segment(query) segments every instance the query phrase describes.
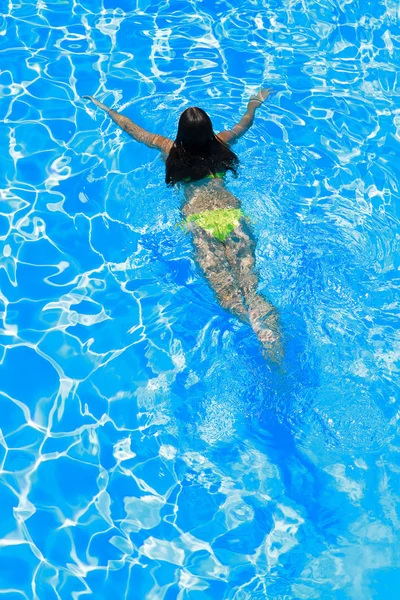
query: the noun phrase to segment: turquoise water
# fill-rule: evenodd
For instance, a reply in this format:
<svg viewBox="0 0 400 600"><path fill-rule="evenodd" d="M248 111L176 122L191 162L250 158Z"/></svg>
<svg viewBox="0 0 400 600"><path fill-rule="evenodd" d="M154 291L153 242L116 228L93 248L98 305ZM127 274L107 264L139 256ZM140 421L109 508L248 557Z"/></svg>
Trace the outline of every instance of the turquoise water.
<svg viewBox="0 0 400 600"><path fill-rule="evenodd" d="M4 3L1 24L0 114L2 118L0 232L1 365L0 590L5 598L46 600L90 597L137 600L398 599L400 586L399 439L399 140L400 9L397 2L246 0L240 2L74 1ZM257 259L262 289L280 310L286 341L285 373L269 369L253 331L220 308L194 260L191 238L179 229L181 196L164 185L164 167L156 152L135 143L80 95L92 94L154 132L174 137L179 114L189 105L199 105L211 114L216 131L233 126L259 85L271 86L277 91L259 111L253 129L234 147L241 160L240 177L226 184L240 198L257 234Z"/></svg>

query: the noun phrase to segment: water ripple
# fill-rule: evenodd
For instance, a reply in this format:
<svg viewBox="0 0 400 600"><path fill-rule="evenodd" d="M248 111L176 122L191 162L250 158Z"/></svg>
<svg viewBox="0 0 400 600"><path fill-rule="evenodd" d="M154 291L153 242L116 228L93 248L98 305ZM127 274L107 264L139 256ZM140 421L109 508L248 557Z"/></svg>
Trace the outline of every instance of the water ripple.
<svg viewBox="0 0 400 600"><path fill-rule="evenodd" d="M0 116L4 123L0 201L0 402L3 416L0 433L1 562L0 592L20 598L73 598L86 594L101 598L217 598L245 600L260 598L388 598L399 585L398 455L399 283L399 110L396 106L400 42L398 2L247 0L240 6L231 1L128 2L75 0L10 3L0 18L0 53L7 58L0 73ZM149 149L140 147L80 97L92 93L151 130L173 137L181 110L199 104L212 114L216 129L231 128L251 93L264 84L277 89L237 149L241 162L240 178L227 184L241 199L258 236L257 257L263 289L281 311L286 337L286 363L283 375L269 371L252 331L219 307L194 261L190 238L179 229L181 197L163 186L163 164Z"/></svg>

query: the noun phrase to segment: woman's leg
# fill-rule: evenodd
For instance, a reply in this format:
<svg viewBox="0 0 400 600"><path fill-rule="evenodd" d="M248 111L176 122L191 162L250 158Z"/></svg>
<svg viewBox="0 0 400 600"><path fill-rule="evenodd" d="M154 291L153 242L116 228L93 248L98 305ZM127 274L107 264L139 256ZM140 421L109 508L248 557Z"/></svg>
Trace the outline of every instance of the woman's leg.
<svg viewBox="0 0 400 600"><path fill-rule="evenodd" d="M238 286L235 276L225 254L224 244L215 238L210 234L194 224L189 225L193 235L193 241L195 246L196 258L206 278L215 292L222 307L230 311L242 320L248 323L249 321L243 297Z"/></svg>
<svg viewBox="0 0 400 600"><path fill-rule="evenodd" d="M239 225L228 237L224 243L225 256L231 267L233 275L241 292L251 325L270 358L280 361L282 354L281 332L278 311L258 290L259 279L255 271L255 242L250 227L243 217Z"/></svg>

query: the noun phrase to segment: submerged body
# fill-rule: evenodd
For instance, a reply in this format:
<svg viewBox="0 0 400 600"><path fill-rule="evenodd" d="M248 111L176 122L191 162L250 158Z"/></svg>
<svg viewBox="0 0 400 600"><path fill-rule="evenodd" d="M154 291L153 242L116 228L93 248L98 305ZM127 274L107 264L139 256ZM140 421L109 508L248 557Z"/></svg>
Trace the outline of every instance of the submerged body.
<svg viewBox="0 0 400 600"><path fill-rule="evenodd" d="M180 177L179 182L183 186L184 201L182 212L185 218L187 228L192 234L197 262L214 291L221 306L252 327L269 358L276 362L280 361L282 357L281 329L277 310L258 290L259 281L255 268L255 241L248 219L242 211L239 200L225 187L224 178L225 172L211 172L193 181L188 177ZM92 97L88 97L98 106L107 112L118 125L138 141L161 151L168 167L168 160L177 144L168 138L150 133L136 125L131 120L106 106ZM253 109L248 111L239 123L230 131L221 132L215 139L227 146L251 126L255 109L253 104ZM258 99L254 99L248 103L257 102L263 103Z"/></svg>
<svg viewBox="0 0 400 600"><path fill-rule="evenodd" d="M239 200L225 188L223 180L212 179L185 185L184 193L186 201L182 210L193 236L197 261L203 272L216 294L221 306L229 311L251 326L271 359L279 360L282 354L279 316L276 309L258 290L259 281L255 268L255 241L249 221L241 209ZM227 215L231 214L231 219L227 219L228 223L223 223L216 235L212 228L203 227L200 219L191 220L194 215L215 215L218 226L218 217Z"/></svg>

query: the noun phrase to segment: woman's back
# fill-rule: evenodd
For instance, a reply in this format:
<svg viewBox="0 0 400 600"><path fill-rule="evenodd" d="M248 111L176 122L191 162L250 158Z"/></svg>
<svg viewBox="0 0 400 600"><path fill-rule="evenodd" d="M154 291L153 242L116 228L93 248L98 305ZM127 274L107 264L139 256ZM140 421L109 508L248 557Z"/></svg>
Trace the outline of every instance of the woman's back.
<svg viewBox="0 0 400 600"><path fill-rule="evenodd" d="M225 187L225 183L223 178L206 178L198 181L184 184L184 191L185 203L181 209L185 217L189 215L196 214L206 211L221 209L240 208L240 201Z"/></svg>

